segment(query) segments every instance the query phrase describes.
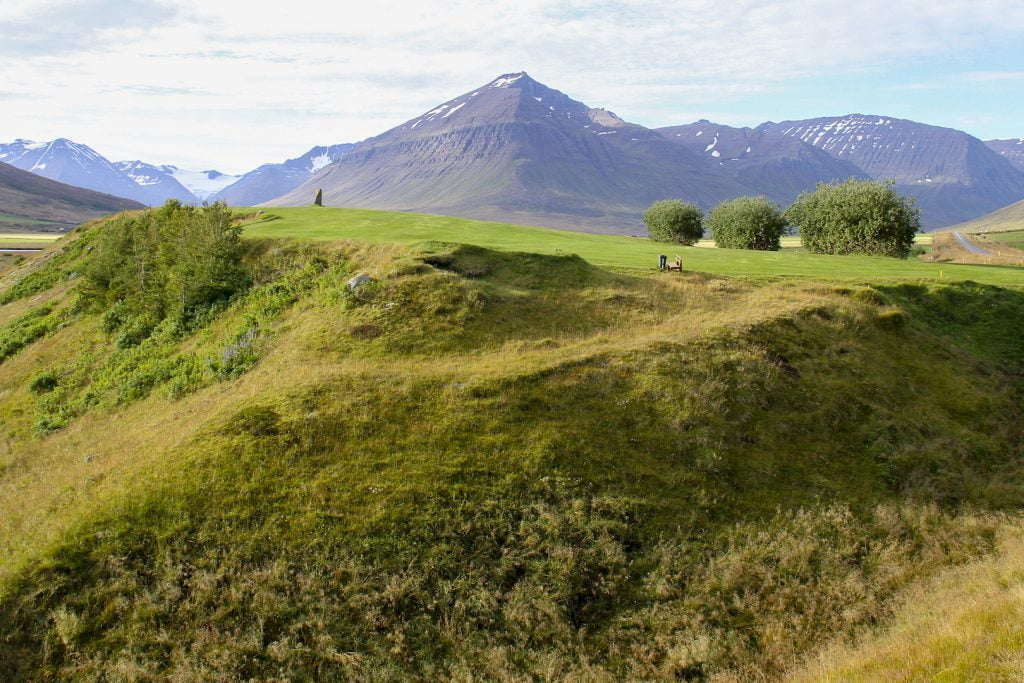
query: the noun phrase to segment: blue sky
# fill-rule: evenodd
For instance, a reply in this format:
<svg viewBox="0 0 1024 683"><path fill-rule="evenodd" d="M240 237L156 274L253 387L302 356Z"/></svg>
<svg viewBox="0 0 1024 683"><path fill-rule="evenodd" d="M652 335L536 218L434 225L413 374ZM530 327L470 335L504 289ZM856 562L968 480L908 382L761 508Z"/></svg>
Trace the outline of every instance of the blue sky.
<svg viewBox="0 0 1024 683"><path fill-rule="evenodd" d="M317 0L257 3L234 0L6 0L0 4L0 140L70 138L89 144L108 157L237 172L297 155L314 145L354 141L380 133L505 72L521 70L585 103L610 109L626 119L651 127L706 119L733 125L852 113L878 114L959 128L983 138L1024 137L1024 3L1020 0L858 0L741 0L727 3L710 0L588 0L489 2L450 0L437 4L392 0L358 3Z"/></svg>

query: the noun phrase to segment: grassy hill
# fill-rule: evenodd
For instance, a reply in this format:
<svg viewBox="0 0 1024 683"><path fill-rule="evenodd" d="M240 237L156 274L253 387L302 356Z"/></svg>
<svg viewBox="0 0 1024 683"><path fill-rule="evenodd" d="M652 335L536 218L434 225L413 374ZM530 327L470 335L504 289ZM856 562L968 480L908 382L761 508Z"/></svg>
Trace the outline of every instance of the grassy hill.
<svg viewBox="0 0 1024 683"><path fill-rule="evenodd" d="M976 219L954 226L950 229L971 233L988 232L998 232L1014 230L1024 230L1024 201L1020 201Z"/></svg>
<svg viewBox="0 0 1024 683"><path fill-rule="evenodd" d="M185 320L166 319L140 336L117 303L99 303L87 280L108 225L91 226L0 280L0 678L567 678L744 678L783 675L824 645L890 622L910 589L993 557L1024 498L1022 395L1024 296L1018 269L946 267L881 260L681 249L692 273L646 273L659 248L646 242L440 218L367 212L274 209L244 229L247 287ZM345 283L360 272L375 280L353 291Z"/></svg>

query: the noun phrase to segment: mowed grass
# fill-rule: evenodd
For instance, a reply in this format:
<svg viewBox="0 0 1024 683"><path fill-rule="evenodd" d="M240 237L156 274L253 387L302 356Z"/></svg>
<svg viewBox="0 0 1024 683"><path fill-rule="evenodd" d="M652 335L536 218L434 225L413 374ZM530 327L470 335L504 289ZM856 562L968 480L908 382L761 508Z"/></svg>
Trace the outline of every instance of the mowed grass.
<svg viewBox="0 0 1024 683"><path fill-rule="evenodd" d="M655 270L659 254L666 254L671 262L679 254L686 270L720 275L761 278L794 277L865 282L908 280L972 281L1000 286L1024 287L1024 270L1012 267L938 264L878 257L816 255L793 249L771 252L684 247L655 243L643 238L600 235L440 216L370 210L317 207L283 208L273 207L246 225L245 236L288 238L328 241L349 239L378 243L416 243L435 242L472 244L494 249L545 254L577 254L592 264L618 270Z"/></svg>
<svg viewBox="0 0 1024 683"><path fill-rule="evenodd" d="M986 235L987 239L991 240L1012 248L1024 250L1024 230L1014 230L1016 231L998 232L990 233Z"/></svg>

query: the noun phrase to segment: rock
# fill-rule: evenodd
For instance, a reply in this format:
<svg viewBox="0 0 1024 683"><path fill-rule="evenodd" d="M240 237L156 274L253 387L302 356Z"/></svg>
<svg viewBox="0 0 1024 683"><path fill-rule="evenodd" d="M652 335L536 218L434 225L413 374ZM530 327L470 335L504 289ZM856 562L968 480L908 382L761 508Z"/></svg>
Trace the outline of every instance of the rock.
<svg viewBox="0 0 1024 683"><path fill-rule="evenodd" d="M314 201L314 205L318 206L322 206L322 189L318 189L315 196Z"/></svg>
<svg viewBox="0 0 1024 683"><path fill-rule="evenodd" d="M347 283L347 287L351 290L355 290L362 286L374 281L375 279L364 273L352 277Z"/></svg>

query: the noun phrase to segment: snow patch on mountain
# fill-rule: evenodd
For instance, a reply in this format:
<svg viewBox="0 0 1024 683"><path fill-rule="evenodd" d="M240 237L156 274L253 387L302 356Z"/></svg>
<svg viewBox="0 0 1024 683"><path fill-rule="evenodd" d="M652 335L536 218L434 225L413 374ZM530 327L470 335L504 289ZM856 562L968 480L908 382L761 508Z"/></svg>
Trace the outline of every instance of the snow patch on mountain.
<svg viewBox="0 0 1024 683"><path fill-rule="evenodd" d="M312 157L310 161L310 173L315 173L333 162L333 160L327 152L325 152L317 156Z"/></svg>
<svg viewBox="0 0 1024 683"><path fill-rule="evenodd" d="M526 74L524 73L519 73L517 74L508 74L500 77L489 84L488 87L495 88L500 88L507 87L519 80Z"/></svg>
<svg viewBox="0 0 1024 683"><path fill-rule="evenodd" d="M241 176L224 174L215 170L195 171L186 169L182 169L172 165L167 165L162 167L176 180L201 201L205 200L240 179Z"/></svg>

